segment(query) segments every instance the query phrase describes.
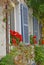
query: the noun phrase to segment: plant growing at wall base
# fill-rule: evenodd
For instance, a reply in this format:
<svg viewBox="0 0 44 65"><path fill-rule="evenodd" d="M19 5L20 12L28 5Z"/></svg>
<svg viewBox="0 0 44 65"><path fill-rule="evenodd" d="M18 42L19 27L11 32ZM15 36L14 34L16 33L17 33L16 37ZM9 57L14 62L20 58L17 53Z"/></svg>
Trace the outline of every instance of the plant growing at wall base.
<svg viewBox="0 0 44 65"><path fill-rule="evenodd" d="M42 46L35 46L35 61L37 65L44 65L44 46L40 45Z"/></svg>
<svg viewBox="0 0 44 65"><path fill-rule="evenodd" d="M9 54L7 55L1 59L0 65L15 65L13 59L14 61L13 55Z"/></svg>
<svg viewBox="0 0 44 65"><path fill-rule="evenodd" d="M33 44L37 44L36 35L30 35L30 43Z"/></svg>

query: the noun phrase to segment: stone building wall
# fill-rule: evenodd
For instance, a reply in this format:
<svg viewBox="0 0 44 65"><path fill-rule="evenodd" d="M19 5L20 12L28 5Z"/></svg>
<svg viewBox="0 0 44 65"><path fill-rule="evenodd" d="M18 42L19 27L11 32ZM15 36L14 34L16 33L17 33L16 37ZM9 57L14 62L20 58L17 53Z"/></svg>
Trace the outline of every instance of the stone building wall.
<svg viewBox="0 0 44 65"><path fill-rule="evenodd" d="M3 13L2 12L3 10L0 6L0 57L7 55L6 54L6 25L3 21Z"/></svg>

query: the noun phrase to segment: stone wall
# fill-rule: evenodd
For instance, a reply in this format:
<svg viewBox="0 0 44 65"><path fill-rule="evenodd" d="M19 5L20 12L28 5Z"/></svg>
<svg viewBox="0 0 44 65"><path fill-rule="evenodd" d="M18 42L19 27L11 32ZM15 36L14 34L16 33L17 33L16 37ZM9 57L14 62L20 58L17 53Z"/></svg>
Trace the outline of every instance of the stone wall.
<svg viewBox="0 0 44 65"><path fill-rule="evenodd" d="M2 11L3 11L2 7L0 7L0 57L2 57L6 55L6 25L3 21L3 15Z"/></svg>

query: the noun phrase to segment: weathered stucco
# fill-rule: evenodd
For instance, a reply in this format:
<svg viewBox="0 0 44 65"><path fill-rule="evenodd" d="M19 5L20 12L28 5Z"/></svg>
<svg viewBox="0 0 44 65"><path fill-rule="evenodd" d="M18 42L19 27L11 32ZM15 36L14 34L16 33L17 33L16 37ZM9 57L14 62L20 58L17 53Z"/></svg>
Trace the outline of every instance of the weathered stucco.
<svg viewBox="0 0 44 65"><path fill-rule="evenodd" d="M3 13L2 12L3 10L0 6L0 57L7 55L6 54L6 25L3 21Z"/></svg>

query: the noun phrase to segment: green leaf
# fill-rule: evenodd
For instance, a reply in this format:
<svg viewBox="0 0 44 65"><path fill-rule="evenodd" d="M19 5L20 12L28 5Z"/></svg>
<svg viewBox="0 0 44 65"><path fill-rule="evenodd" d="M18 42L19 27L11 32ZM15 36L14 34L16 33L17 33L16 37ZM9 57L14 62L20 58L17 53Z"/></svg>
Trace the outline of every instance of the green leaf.
<svg viewBox="0 0 44 65"><path fill-rule="evenodd" d="M6 18L4 18L3 21L6 22Z"/></svg>

